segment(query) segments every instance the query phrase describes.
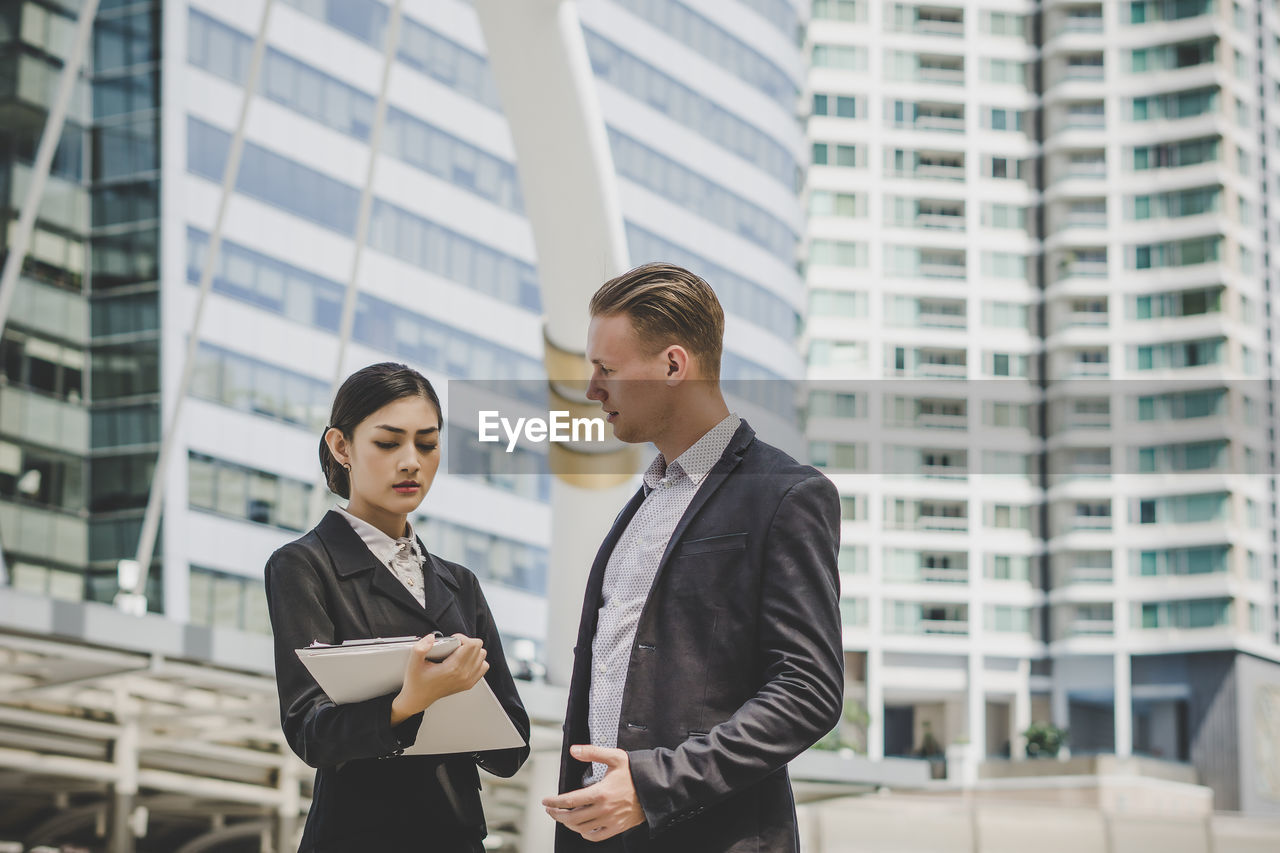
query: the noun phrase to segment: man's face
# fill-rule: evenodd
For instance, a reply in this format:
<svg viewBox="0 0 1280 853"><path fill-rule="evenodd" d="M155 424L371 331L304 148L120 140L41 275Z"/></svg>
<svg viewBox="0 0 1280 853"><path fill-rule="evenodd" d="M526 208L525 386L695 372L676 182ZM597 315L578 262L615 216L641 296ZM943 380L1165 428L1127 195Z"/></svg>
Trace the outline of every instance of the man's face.
<svg viewBox="0 0 1280 853"><path fill-rule="evenodd" d="M593 317L588 330L587 357L594 366L586 397L600 402L618 440L630 443L654 442L668 420L670 390L665 382L668 366L665 348L649 356L641 344L629 318L622 314Z"/></svg>

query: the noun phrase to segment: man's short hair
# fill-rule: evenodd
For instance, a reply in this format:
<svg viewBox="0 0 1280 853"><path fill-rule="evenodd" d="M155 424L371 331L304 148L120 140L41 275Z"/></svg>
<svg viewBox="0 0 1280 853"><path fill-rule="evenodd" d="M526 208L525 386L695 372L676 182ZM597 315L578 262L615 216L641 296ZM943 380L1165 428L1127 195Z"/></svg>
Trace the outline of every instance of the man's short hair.
<svg viewBox="0 0 1280 853"><path fill-rule="evenodd" d="M699 364L708 379L718 379L723 346L724 312L713 290L705 280L688 270L674 264L655 262L641 265L604 283L592 297L589 308L592 317L622 315L628 316L646 352L653 354L673 344L682 346Z"/></svg>

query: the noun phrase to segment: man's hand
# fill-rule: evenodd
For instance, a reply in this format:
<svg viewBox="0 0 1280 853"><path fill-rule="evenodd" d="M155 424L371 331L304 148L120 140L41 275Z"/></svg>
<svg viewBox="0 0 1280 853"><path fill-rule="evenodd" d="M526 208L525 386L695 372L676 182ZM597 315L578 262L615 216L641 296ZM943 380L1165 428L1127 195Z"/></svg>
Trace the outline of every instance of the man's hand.
<svg viewBox="0 0 1280 853"><path fill-rule="evenodd" d="M600 841L608 839L645 822L645 816L637 798L630 772L628 755L624 750L583 745L573 745L570 750L573 757L582 762L602 763L608 767L606 774L599 782L579 790L544 799L542 803L550 816L589 841Z"/></svg>

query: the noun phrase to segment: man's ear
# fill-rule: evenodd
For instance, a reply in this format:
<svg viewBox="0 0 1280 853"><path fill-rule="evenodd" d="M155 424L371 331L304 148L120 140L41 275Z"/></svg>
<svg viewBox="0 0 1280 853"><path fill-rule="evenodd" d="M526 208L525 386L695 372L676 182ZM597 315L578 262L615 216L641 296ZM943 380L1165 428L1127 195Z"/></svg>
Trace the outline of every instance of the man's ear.
<svg viewBox="0 0 1280 853"><path fill-rule="evenodd" d="M688 353L684 348L674 344L666 349L665 355L667 363L666 374L667 379L680 378L688 378L688 372L690 365Z"/></svg>

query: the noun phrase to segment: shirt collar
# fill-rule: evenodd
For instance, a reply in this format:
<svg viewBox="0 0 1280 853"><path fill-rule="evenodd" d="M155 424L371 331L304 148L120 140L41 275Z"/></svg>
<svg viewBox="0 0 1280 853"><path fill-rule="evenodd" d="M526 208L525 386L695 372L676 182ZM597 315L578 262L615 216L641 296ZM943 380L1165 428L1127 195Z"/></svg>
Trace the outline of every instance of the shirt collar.
<svg viewBox="0 0 1280 853"><path fill-rule="evenodd" d="M386 565L390 565L391 561L398 553L402 544L409 544L412 550L416 551L413 546L415 536L411 523L406 520L407 534L399 539L394 539L368 522L353 515L345 508L339 506L335 508L346 520L377 559Z"/></svg>
<svg viewBox="0 0 1280 853"><path fill-rule="evenodd" d="M661 451L643 474L646 493L657 487L664 478L669 481L682 475L688 476L695 487L699 486L711 469L724 453L741 422L740 416L731 412L672 462L668 465Z"/></svg>

